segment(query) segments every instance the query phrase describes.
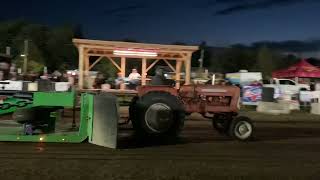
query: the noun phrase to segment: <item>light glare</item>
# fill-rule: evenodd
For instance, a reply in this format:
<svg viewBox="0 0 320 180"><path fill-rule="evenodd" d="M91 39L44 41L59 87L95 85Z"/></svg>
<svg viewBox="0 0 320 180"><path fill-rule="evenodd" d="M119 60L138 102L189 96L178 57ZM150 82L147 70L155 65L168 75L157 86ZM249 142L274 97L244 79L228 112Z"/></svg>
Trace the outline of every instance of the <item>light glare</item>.
<svg viewBox="0 0 320 180"><path fill-rule="evenodd" d="M141 56L156 57L158 54L155 52L141 51L125 50L114 50L113 53L114 55L118 55L122 56L120 55L129 56Z"/></svg>

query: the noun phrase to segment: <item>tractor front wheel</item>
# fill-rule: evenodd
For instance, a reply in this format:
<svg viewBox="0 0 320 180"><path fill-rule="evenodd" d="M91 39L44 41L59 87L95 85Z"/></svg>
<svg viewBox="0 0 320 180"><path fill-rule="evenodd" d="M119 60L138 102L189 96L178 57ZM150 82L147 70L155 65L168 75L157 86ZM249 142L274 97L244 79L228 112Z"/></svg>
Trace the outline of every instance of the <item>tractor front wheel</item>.
<svg viewBox="0 0 320 180"><path fill-rule="evenodd" d="M241 116L233 119L231 122L229 130L229 135L234 138L241 141L247 141L253 138L253 132L254 128L253 125L251 121L248 117Z"/></svg>
<svg viewBox="0 0 320 180"><path fill-rule="evenodd" d="M131 104L130 118L132 122L133 127L135 130L136 134L143 138L170 138L178 136L184 124L185 112L182 104L177 97L165 92L151 92L144 95L140 99L135 99L135 102Z"/></svg>

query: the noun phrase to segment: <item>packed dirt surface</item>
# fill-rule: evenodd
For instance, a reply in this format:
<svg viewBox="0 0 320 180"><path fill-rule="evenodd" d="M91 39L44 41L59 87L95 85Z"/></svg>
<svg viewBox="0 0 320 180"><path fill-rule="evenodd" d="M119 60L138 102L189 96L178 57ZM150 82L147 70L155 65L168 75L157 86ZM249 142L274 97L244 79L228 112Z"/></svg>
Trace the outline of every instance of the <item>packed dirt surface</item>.
<svg viewBox="0 0 320 180"><path fill-rule="evenodd" d="M0 180L13 179L95 179L173 179L260 179L320 179L320 117L300 113L289 116L277 116L263 115L251 112L246 114L255 119L255 140L248 142L240 142L232 140L225 136L219 134L211 128L211 122L195 115L189 117L179 141L159 144L141 144L133 143L131 137L120 140L120 149L115 150L84 143L78 144L36 143L0 143ZM130 128L122 131L131 132Z"/></svg>

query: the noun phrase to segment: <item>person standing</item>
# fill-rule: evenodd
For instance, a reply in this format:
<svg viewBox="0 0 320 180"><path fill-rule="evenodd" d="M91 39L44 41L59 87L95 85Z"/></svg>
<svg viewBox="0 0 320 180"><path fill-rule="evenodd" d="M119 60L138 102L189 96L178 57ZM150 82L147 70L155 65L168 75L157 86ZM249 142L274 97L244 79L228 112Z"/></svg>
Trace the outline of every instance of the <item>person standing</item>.
<svg viewBox="0 0 320 180"><path fill-rule="evenodd" d="M115 80L115 85L116 89L121 89L122 84L124 84L124 78L122 77L122 73L120 72L117 73L117 78Z"/></svg>

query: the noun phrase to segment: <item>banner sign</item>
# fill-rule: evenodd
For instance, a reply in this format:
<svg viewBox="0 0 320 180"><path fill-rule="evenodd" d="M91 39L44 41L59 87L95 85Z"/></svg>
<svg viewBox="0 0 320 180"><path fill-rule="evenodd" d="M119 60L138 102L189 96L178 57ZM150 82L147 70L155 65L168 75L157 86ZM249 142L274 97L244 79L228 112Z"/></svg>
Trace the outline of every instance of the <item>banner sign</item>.
<svg viewBox="0 0 320 180"><path fill-rule="evenodd" d="M257 105L260 100L261 102L262 96L262 87L260 86L243 86L242 91L242 104L247 105Z"/></svg>

